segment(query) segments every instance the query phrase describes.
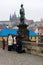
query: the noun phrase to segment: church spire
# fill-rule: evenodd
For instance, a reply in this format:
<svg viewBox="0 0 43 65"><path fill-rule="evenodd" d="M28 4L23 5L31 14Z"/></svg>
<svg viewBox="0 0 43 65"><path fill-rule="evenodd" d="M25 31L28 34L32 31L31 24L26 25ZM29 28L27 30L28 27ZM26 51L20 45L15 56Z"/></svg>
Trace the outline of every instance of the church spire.
<svg viewBox="0 0 43 65"><path fill-rule="evenodd" d="M10 13L10 15L10 22L12 18L11 15Z"/></svg>

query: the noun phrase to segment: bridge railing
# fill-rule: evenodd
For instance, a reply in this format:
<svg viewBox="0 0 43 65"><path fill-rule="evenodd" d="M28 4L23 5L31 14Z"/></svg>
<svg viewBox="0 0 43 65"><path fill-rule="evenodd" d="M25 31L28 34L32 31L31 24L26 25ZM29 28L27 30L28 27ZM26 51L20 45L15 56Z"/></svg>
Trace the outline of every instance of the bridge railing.
<svg viewBox="0 0 43 65"><path fill-rule="evenodd" d="M23 43L23 49L25 49L25 52L36 55L43 56L43 43L39 43L26 41L22 41Z"/></svg>

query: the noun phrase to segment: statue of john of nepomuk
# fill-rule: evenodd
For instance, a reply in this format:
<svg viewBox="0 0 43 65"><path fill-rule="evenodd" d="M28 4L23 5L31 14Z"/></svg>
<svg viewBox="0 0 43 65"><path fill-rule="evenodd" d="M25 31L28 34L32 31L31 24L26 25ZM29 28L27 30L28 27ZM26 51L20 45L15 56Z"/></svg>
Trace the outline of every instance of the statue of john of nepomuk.
<svg viewBox="0 0 43 65"><path fill-rule="evenodd" d="M20 15L20 22L23 23L24 23L25 18L25 14L23 6L23 4L21 4Z"/></svg>

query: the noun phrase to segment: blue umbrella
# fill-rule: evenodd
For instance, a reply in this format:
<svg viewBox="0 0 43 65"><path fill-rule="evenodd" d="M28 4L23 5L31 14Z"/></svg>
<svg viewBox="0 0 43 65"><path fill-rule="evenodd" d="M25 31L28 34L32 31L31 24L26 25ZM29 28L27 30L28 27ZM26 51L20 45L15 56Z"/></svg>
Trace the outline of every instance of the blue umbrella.
<svg viewBox="0 0 43 65"><path fill-rule="evenodd" d="M10 32L10 34L15 35L17 35L18 29L11 29Z"/></svg>
<svg viewBox="0 0 43 65"><path fill-rule="evenodd" d="M8 36L8 35L10 32L11 31L7 28L5 28L1 30L1 32L0 36Z"/></svg>
<svg viewBox="0 0 43 65"><path fill-rule="evenodd" d="M38 36L38 34L36 34L33 30L29 29L28 32L29 30L29 36Z"/></svg>

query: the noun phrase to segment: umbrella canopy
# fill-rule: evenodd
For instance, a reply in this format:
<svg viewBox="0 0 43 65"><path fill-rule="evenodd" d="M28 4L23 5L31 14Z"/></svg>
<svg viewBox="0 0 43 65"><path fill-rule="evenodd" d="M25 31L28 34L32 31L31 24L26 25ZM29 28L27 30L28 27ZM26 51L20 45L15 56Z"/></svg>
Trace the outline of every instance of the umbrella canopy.
<svg viewBox="0 0 43 65"><path fill-rule="evenodd" d="M11 29L10 32L10 34L15 35L17 35L18 29Z"/></svg>
<svg viewBox="0 0 43 65"><path fill-rule="evenodd" d="M11 31L7 28L5 28L1 30L0 35L1 36L8 36L8 35L10 32Z"/></svg>
<svg viewBox="0 0 43 65"><path fill-rule="evenodd" d="M13 35L17 35L18 31L18 29L13 29L5 28L0 31L0 36L8 36L9 34ZM38 36L38 34L36 34L33 30L29 29L31 30L27 30L29 31L28 35L31 36Z"/></svg>
<svg viewBox="0 0 43 65"><path fill-rule="evenodd" d="M8 36L9 34L13 35L17 35L17 33L18 29L13 29L5 28L0 31L0 36Z"/></svg>
<svg viewBox="0 0 43 65"><path fill-rule="evenodd" d="M27 31L29 31L29 36L38 36L38 34L37 34L32 30L31 29Z"/></svg>

